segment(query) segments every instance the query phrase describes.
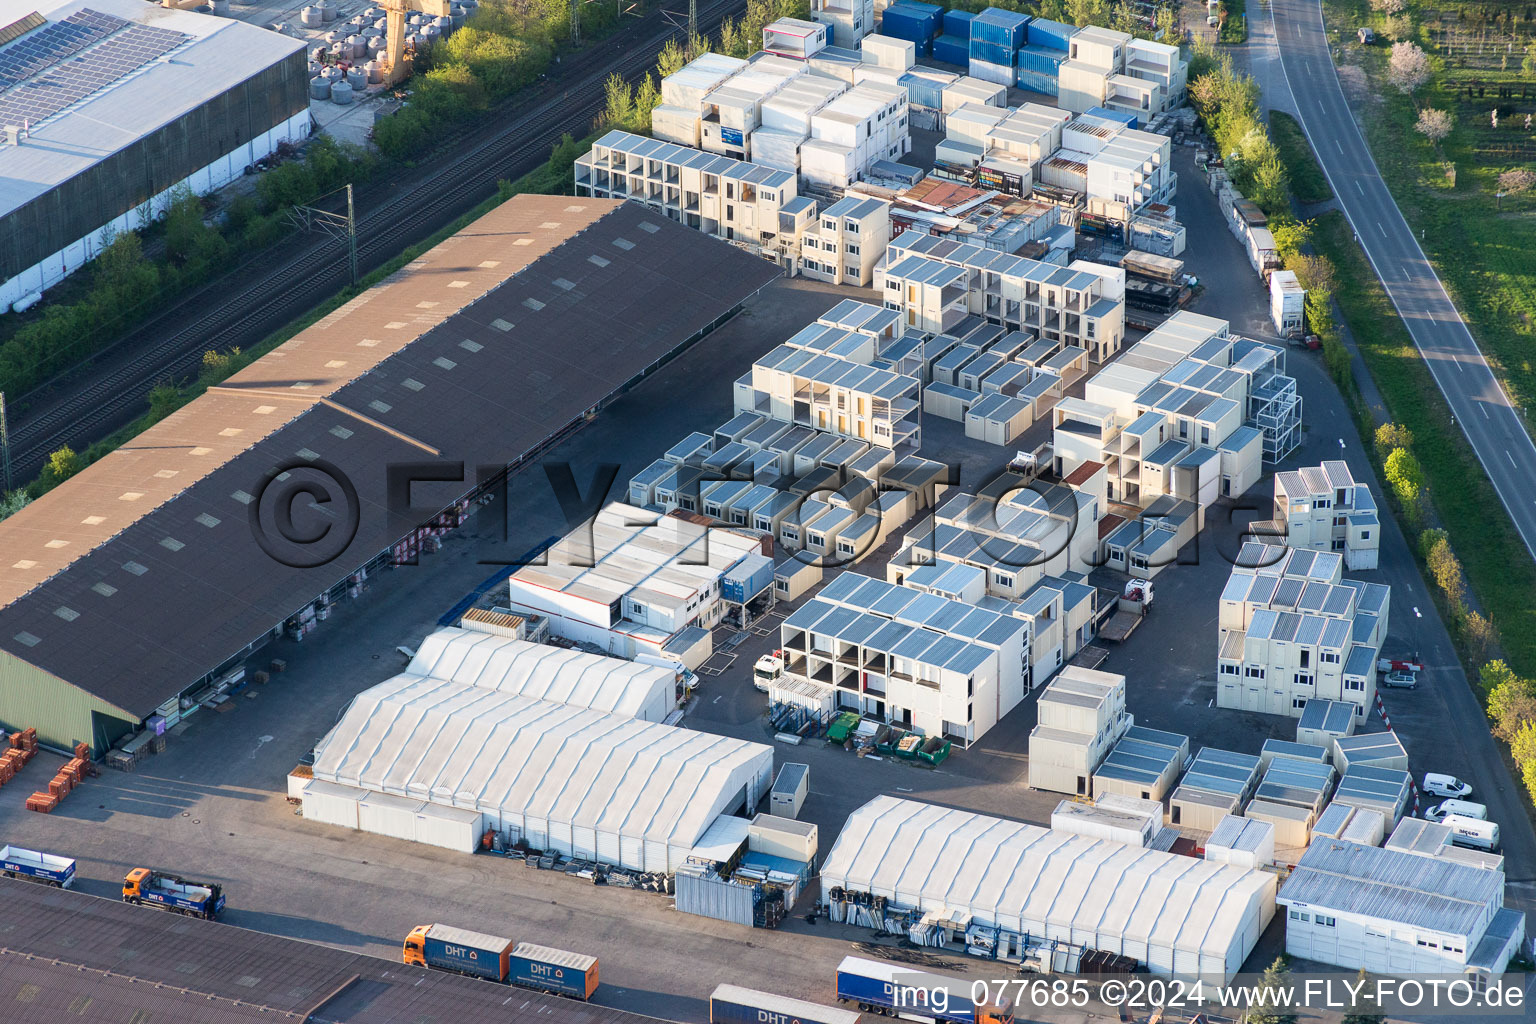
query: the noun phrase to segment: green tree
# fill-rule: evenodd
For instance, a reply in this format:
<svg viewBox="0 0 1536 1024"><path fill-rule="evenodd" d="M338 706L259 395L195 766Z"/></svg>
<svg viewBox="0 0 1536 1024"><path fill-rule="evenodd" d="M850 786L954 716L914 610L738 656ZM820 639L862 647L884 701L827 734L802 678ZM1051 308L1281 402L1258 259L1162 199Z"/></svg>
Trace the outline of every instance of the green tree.
<svg viewBox="0 0 1536 1024"><path fill-rule="evenodd" d="M32 497L24 490L17 490L4 494L0 499L0 520L9 517L30 503Z"/></svg>
<svg viewBox="0 0 1536 1024"><path fill-rule="evenodd" d="M1432 576L1444 595L1454 617L1459 619L1465 611L1465 583L1461 565L1446 539L1442 538L1431 549L1428 561Z"/></svg>
<svg viewBox="0 0 1536 1024"><path fill-rule="evenodd" d="M163 381L152 388L148 396L151 419L155 421L161 420L174 411L182 404L183 396L179 388L169 382Z"/></svg>
<svg viewBox="0 0 1536 1024"><path fill-rule="evenodd" d="M622 127L632 123L635 115L634 93L632 87L622 76L614 73L605 80L605 104L599 119L605 126Z"/></svg>
<svg viewBox="0 0 1536 1024"><path fill-rule="evenodd" d="M1271 156L1259 164L1253 175L1251 199L1272 217L1283 212L1289 213L1290 203L1288 178L1283 164L1277 156Z"/></svg>
<svg viewBox="0 0 1536 1024"><path fill-rule="evenodd" d="M1499 645L1499 634L1497 628L1490 618L1476 611L1471 611L1461 623L1462 637L1474 661L1485 661Z"/></svg>
<svg viewBox="0 0 1536 1024"><path fill-rule="evenodd" d="M1529 78L1536 77L1536 42L1533 42L1527 46L1521 65L1524 75Z"/></svg>
<svg viewBox="0 0 1536 1024"><path fill-rule="evenodd" d="M1279 994L1290 986L1290 975L1283 958L1277 958L1262 974L1258 987L1270 994L1266 997L1258 995L1254 1006L1244 1015L1248 1024L1295 1024L1298 1015L1287 1012L1281 1003Z"/></svg>
<svg viewBox="0 0 1536 1024"><path fill-rule="evenodd" d="M1385 461L1385 474L1404 509L1412 508L1416 509L1425 483L1425 478L1422 468L1417 460L1408 449L1399 447L1392 450Z"/></svg>
<svg viewBox="0 0 1536 1024"><path fill-rule="evenodd" d="M1343 1024L1382 1024L1386 1018L1378 1009L1367 985L1368 975L1362 967L1357 973L1358 995L1352 1000L1351 1009L1343 1016Z"/></svg>
<svg viewBox="0 0 1536 1024"><path fill-rule="evenodd" d="M74 452L72 448L67 445L51 453L49 460L44 472L55 483L65 480L77 473L83 466L83 460Z"/></svg>
<svg viewBox="0 0 1536 1024"><path fill-rule="evenodd" d="M1511 744L1511 754L1521 773L1522 780L1530 797L1536 801L1536 721L1527 721L1521 725Z"/></svg>
<svg viewBox="0 0 1536 1024"><path fill-rule="evenodd" d="M1068 17L1071 23L1079 27L1083 27L1097 23L1103 18L1104 0L1067 0L1066 5Z"/></svg>
<svg viewBox="0 0 1536 1024"><path fill-rule="evenodd" d="M1374 437L1375 446L1379 457L1384 461L1394 449L1401 448L1406 450L1411 449L1413 442L1413 434L1406 426L1393 422L1389 422L1380 425L1376 430Z"/></svg>

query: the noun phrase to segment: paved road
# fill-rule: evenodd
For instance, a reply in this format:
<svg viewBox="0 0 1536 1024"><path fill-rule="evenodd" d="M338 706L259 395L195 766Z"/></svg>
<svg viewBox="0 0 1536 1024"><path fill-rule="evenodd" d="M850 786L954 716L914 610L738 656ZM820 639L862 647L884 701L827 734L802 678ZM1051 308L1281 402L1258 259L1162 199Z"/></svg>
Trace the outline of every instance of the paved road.
<svg viewBox="0 0 1536 1024"><path fill-rule="evenodd" d="M1536 447L1524 429L1520 412L1511 405L1382 180L1342 90L1330 55L1319 0L1273 0L1271 7L1283 75L1293 96L1297 114L1342 208L1440 388L1530 552L1536 558Z"/></svg>

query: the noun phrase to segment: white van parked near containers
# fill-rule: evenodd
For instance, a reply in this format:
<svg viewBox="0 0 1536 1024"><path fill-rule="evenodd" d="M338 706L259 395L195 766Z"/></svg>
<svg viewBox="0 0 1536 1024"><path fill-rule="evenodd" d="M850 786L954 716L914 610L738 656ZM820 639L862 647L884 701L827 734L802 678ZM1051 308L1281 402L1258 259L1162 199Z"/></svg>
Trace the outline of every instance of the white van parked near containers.
<svg viewBox="0 0 1536 1024"><path fill-rule="evenodd" d="M1455 799L1464 798L1471 795L1473 791L1470 785L1454 776L1445 774L1425 773L1423 787L1426 793L1438 796Z"/></svg>
<svg viewBox="0 0 1536 1024"><path fill-rule="evenodd" d="M1487 809L1485 805L1473 802L1455 799L1448 799L1435 806L1431 807L1425 812L1425 816L1428 820L1438 822L1451 815L1479 820L1487 820Z"/></svg>
<svg viewBox="0 0 1536 1024"><path fill-rule="evenodd" d="M1450 814L1442 823L1451 829L1451 842L1456 845L1492 852L1497 851L1500 841L1499 827L1497 823Z"/></svg>

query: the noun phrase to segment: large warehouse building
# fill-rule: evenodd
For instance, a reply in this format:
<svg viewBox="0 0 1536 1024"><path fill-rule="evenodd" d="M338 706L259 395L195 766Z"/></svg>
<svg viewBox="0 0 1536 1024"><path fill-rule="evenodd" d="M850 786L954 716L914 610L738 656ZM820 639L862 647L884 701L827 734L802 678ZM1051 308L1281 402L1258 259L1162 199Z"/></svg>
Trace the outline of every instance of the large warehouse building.
<svg viewBox="0 0 1536 1024"><path fill-rule="evenodd" d="M388 466L461 461L468 468L526 464L727 316L778 273L767 263L628 203L524 195L510 201L14 515L0 525L0 727L36 727L43 741L61 746L87 739L99 754L150 716L189 714L216 696L209 689L285 626L307 630L325 603L345 600L367 574L397 558L396 546L476 482L415 487L417 504L434 494L433 508L403 510L389 499Z"/></svg>
<svg viewBox="0 0 1536 1024"><path fill-rule="evenodd" d="M485 831L499 832L510 842L524 841L532 848L644 871L670 873L682 864L719 814L751 814L771 783L773 751L764 745L441 680L398 677L362 692L315 751L314 778L304 794L305 815L332 824L362 827L357 806L375 793L421 802L413 813L448 808L469 812L449 841L440 841L445 828L434 825L433 834L395 835L472 852ZM323 783L324 808L313 814L309 790Z"/></svg>
<svg viewBox="0 0 1536 1024"><path fill-rule="evenodd" d="M0 160L0 312L30 301L96 256L115 233L139 229L164 210L174 189L184 186L200 194L222 187L285 142L303 142L310 130L305 42L239 21L167 8L139 0L70 0L40 14L25 0L7 0L0 7L0 125L5 131Z"/></svg>
<svg viewBox="0 0 1536 1024"><path fill-rule="evenodd" d="M1276 878L1268 873L888 796L878 796L853 812L822 868L823 898L831 902L833 890L883 897L894 907L922 911L948 910L950 917L967 914L971 923L1019 936L1053 940L1125 956L1146 964L1152 973L1226 982L1237 973L1275 912Z"/></svg>

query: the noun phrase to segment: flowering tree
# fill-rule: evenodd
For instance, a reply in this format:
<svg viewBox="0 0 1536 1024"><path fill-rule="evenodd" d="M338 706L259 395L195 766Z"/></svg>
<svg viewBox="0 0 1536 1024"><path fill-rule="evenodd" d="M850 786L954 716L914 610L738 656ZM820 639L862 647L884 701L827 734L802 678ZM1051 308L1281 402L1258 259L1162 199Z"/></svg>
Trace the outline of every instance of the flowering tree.
<svg viewBox="0 0 1536 1024"><path fill-rule="evenodd" d="M1497 180L1497 199L1501 200L1504 195L1515 195L1531 191L1536 185L1536 171L1529 168L1521 167L1502 172Z"/></svg>
<svg viewBox="0 0 1536 1024"><path fill-rule="evenodd" d="M1447 111L1431 108L1425 108L1420 113L1415 129L1420 133L1436 143L1440 142L1450 134L1453 124L1452 115Z"/></svg>
<svg viewBox="0 0 1536 1024"><path fill-rule="evenodd" d="M1389 17L1401 14L1405 8L1404 0L1370 0L1370 5L1373 10Z"/></svg>
<svg viewBox="0 0 1536 1024"><path fill-rule="evenodd" d="M1388 81L1402 93L1411 94L1428 81L1433 73L1427 54L1413 42L1401 41L1394 44L1391 51L1388 68Z"/></svg>

